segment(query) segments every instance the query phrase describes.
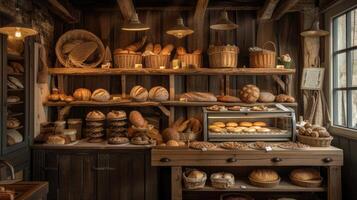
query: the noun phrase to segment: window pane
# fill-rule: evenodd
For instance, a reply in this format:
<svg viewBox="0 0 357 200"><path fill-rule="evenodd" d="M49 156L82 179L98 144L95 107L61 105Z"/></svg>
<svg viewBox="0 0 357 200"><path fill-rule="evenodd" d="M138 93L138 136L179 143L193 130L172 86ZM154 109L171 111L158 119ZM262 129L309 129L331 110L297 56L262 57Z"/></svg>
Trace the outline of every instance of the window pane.
<svg viewBox="0 0 357 200"><path fill-rule="evenodd" d="M353 128L357 129L357 90L353 90L352 93L352 127L350 128Z"/></svg>
<svg viewBox="0 0 357 200"><path fill-rule="evenodd" d="M346 75L346 53L340 53L335 56L334 67L335 69L334 74L335 72L334 79L334 87L346 87L347 78ZM357 57L357 54L356 55Z"/></svg>
<svg viewBox="0 0 357 200"><path fill-rule="evenodd" d="M338 40L336 41L334 41L336 45L334 48L336 50L340 50L346 48L346 15L342 15L334 20L334 25L335 31L334 40Z"/></svg>
<svg viewBox="0 0 357 200"><path fill-rule="evenodd" d="M346 127L347 125L347 111L346 107L347 107L346 95L346 91L335 91L334 102L334 123L335 125L344 126Z"/></svg>
<svg viewBox="0 0 357 200"><path fill-rule="evenodd" d="M355 9L351 11L351 44L352 46L356 46L357 44L357 9Z"/></svg>
<svg viewBox="0 0 357 200"><path fill-rule="evenodd" d="M352 65L352 86L357 86L357 50L353 50L355 51L352 51L351 55L352 63L351 61Z"/></svg>

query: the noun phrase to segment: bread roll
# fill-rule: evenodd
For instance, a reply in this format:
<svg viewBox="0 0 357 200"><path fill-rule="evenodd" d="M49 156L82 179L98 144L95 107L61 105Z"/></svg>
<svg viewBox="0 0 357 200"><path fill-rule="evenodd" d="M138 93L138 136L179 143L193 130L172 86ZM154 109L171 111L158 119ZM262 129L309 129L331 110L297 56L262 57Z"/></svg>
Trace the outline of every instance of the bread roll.
<svg viewBox="0 0 357 200"><path fill-rule="evenodd" d="M91 91L85 88L78 88L78 90L77 88L73 94L74 99L78 101L89 101L91 97Z"/></svg>
<svg viewBox="0 0 357 200"><path fill-rule="evenodd" d="M134 86L131 91L130 93L130 97L136 101L138 101L142 102L147 100L148 98L148 93L147 89L146 89L143 87L139 85L138 86Z"/></svg>
<svg viewBox="0 0 357 200"><path fill-rule="evenodd" d="M249 127L253 126L253 123L251 122L241 122L240 121L239 126L245 127Z"/></svg>
<svg viewBox="0 0 357 200"><path fill-rule="evenodd" d="M320 172L318 170L311 168L299 168L301 169L296 169L291 172L290 174L290 178L292 178L296 180L305 181L315 180L319 180L321 179Z"/></svg>
<svg viewBox="0 0 357 200"><path fill-rule="evenodd" d="M104 89L98 89L94 91L91 96L91 99L95 101L103 102L108 101L110 100L110 96L109 92Z"/></svg>
<svg viewBox="0 0 357 200"><path fill-rule="evenodd" d="M237 102L241 102L241 101L238 97L227 95L223 96L217 96L217 100L221 102L230 102L234 103Z"/></svg>
<svg viewBox="0 0 357 200"><path fill-rule="evenodd" d="M181 95L180 94L180 99L183 98L187 100L187 101L196 102L216 102L217 100L217 99L212 93L198 92L188 92Z"/></svg>
<svg viewBox="0 0 357 200"><path fill-rule="evenodd" d="M169 96L169 94L166 88L165 88L161 86L158 86L151 88L149 92L149 99L153 101L163 101L168 100Z"/></svg>
<svg viewBox="0 0 357 200"><path fill-rule="evenodd" d="M163 55L170 55L173 49L174 49L174 45L170 44L166 45L161 51L160 54Z"/></svg>
<svg viewBox="0 0 357 200"><path fill-rule="evenodd" d="M256 181L263 182L270 182L277 181L279 179L279 175L273 170L269 169L255 169L257 170L253 170L248 177Z"/></svg>
<svg viewBox="0 0 357 200"><path fill-rule="evenodd" d="M159 44L155 44L153 48L153 53L155 54L159 54L161 51L161 45Z"/></svg>
<svg viewBox="0 0 357 200"><path fill-rule="evenodd" d="M133 110L135 111L131 111L129 115L129 121L135 126L139 128L140 127L145 127L145 120L139 111Z"/></svg>

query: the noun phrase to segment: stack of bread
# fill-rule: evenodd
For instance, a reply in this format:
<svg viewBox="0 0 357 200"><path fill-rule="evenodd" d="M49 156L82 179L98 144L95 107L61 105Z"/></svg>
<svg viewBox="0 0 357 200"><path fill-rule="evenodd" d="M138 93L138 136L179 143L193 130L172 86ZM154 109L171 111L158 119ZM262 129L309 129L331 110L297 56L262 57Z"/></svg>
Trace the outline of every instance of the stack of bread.
<svg viewBox="0 0 357 200"><path fill-rule="evenodd" d="M158 44L148 43L145 48L143 55L145 62L145 67L152 68L169 67L170 61L170 57L171 53L174 48L174 45L170 44L166 45L162 48L160 44Z"/></svg>
<svg viewBox="0 0 357 200"><path fill-rule="evenodd" d="M88 113L85 120L86 120L86 136L88 139L89 137L88 142L95 143L99 143L103 141L104 139L104 122L106 118L106 116L101 112L97 110L95 110Z"/></svg>
<svg viewBox="0 0 357 200"><path fill-rule="evenodd" d="M107 127L108 143L111 144L119 144L128 143L127 132L127 116L125 111L112 111L108 113L107 112L108 129Z"/></svg>
<svg viewBox="0 0 357 200"><path fill-rule="evenodd" d="M144 36L142 39L127 46L123 49L119 48L114 50L114 67L125 68L134 68L136 64L142 64L142 54L139 50L144 46L146 42L147 36Z"/></svg>
<svg viewBox="0 0 357 200"><path fill-rule="evenodd" d="M186 49L183 47L178 47L176 50L177 58L181 63L181 67L184 68L198 68L202 67L202 50L198 49L195 50L191 53L187 53Z"/></svg>

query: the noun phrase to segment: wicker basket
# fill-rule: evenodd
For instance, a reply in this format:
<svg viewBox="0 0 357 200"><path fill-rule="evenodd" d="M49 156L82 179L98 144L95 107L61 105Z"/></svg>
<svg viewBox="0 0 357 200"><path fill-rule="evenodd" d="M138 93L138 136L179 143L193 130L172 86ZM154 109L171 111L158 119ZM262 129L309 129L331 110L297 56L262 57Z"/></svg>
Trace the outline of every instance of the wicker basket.
<svg viewBox="0 0 357 200"><path fill-rule="evenodd" d="M297 134L297 138L299 142L315 147L328 147L330 146L333 139L333 137L332 136L325 138L317 138L306 136L302 136L304 135Z"/></svg>
<svg viewBox="0 0 357 200"><path fill-rule="evenodd" d="M233 177L232 179L218 178L213 178L213 176L216 176L214 175L218 173L214 173L210 175L212 176L210 178L212 186L212 187L222 189L226 189L231 187L235 185L235 181L234 176L231 177ZM217 174L221 174L224 172L221 172Z"/></svg>
<svg viewBox="0 0 357 200"><path fill-rule="evenodd" d="M281 178L280 180L280 176L279 179L275 181L265 182L258 181L253 179L249 177L248 177L251 184L258 187L268 188L277 187L275 186L279 185Z"/></svg>
<svg viewBox="0 0 357 200"><path fill-rule="evenodd" d="M145 65L145 67L150 68L159 68L161 66L166 66L164 67L168 68L170 64L170 55L149 55L144 57Z"/></svg>
<svg viewBox="0 0 357 200"><path fill-rule="evenodd" d="M247 200L253 200L255 199L250 196L245 194L237 193L227 193L225 194L221 194L220 196L220 200L225 200L229 197L239 197L243 198Z"/></svg>
<svg viewBox="0 0 357 200"><path fill-rule="evenodd" d="M315 187L320 187L322 183L323 179L322 178L318 180L300 181L302 180L295 179L290 176L289 177L290 179L293 184L298 186L305 187L310 187L308 188Z"/></svg>
<svg viewBox="0 0 357 200"><path fill-rule="evenodd" d="M135 68L135 64L142 64L142 56L138 54L114 54L114 67L117 68Z"/></svg>
<svg viewBox="0 0 357 200"><path fill-rule="evenodd" d="M275 68L276 66L276 44L271 41L267 41L269 42L264 43L262 51L254 51L250 52L250 67L255 68ZM266 47L268 44L272 45L274 51L266 49Z"/></svg>
<svg viewBox="0 0 357 200"><path fill-rule="evenodd" d="M181 63L183 62L185 63L187 67L191 67L192 66L196 68L198 68L202 67L202 55L200 54L185 54L183 55L177 55L177 59L179 59Z"/></svg>
<svg viewBox="0 0 357 200"><path fill-rule="evenodd" d="M238 58L239 48L235 46L213 46L208 49L209 61L209 67L212 68L236 68L238 63Z"/></svg>
<svg viewBox="0 0 357 200"><path fill-rule="evenodd" d="M207 179L207 174L205 172L201 171L204 175L201 179L195 178L191 178L187 177L188 174L194 170L197 170L195 169L187 169L183 174L183 179L185 188L188 189L199 189L204 187Z"/></svg>
<svg viewBox="0 0 357 200"><path fill-rule="evenodd" d="M97 36L92 33L85 30L80 29L76 29L67 32L62 35L58 40L56 44L55 51L57 57L59 61L63 66L68 67L77 67L88 68L92 68L96 67L102 63L105 55L105 50L104 46L102 42ZM98 45L96 52L98 55L95 60L88 64L86 63L78 64L74 64L62 53L62 49L63 45L69 42L75 40L92 41L97 43Z"/></svg>

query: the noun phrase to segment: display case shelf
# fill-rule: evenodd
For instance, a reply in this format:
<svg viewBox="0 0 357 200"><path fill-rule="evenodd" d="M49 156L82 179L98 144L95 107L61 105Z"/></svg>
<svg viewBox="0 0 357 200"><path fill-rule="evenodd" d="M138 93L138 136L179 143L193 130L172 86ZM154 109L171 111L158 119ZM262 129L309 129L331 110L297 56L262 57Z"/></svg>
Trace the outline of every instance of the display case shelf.
<svg viewBox="0 0 357 200"><path fill-rule="evenodd" d="M20 61L24 60L24 56L20 55L11 54L7 54L7 57L9 61Z"/></svg>

